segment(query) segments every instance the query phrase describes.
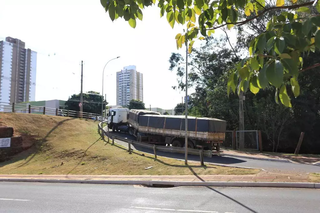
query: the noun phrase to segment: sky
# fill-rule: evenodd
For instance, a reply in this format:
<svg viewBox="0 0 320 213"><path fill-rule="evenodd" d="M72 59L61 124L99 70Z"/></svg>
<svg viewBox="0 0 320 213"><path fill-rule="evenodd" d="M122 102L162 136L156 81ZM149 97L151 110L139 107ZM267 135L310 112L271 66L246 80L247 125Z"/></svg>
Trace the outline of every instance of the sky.
<svg viewBox="0 0 320 213"><path fill-rule="evenodd" d="M120 58L112 61L106 66L104 80L104 92L110 105L116 105L116 72L130 65L135 65L138 71L143 73L144 87L144 102L146 107L159 107L165 109L172 109L180 102L185 93L174 90L171 87L177 84L177 78L175 72L169 71L169 58L172 52L178 52L185 56L185 48L177 50L175 39L176 34L182 32L183 26L176 25L172 30L165 17L160 18L160 10L156 7L151 7L143 10L143 21L137 20L137 26L134 30L122 18L112 22L98 0L5 0L0 0L0 40L4 40L8 36L19 39L25 42L27 47L37 52L36 100L48 100L57 99L66 100L73 94L80 93L81 71L81 60L84 64L83 69L83 92L92 91L102 92L102 76L103 68L110 59L120 56Z"/></svg>

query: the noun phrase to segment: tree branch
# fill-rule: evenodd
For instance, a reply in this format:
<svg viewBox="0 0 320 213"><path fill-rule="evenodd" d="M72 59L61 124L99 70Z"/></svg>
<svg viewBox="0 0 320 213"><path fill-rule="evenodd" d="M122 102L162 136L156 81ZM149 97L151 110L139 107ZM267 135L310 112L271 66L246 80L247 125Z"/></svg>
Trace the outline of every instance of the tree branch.
<svg viewBox="0 0 320 213"><path fill-rule="evenodd" d="M265 8L261 3L256 0L253 1L255 2L261 6L261 7L265 9Z"/></svg>
<svg viewBox="0 0 320 213"><path fill-rule="evenodd" d="M231 43L228 35L225 29L222 29L222 30L225 34L228 42L233 52L233 53L237 59L238 61L239 59L239 57L238 57L234 48Z"/></svg>
<svg viewBox="0 0 320 213"><path fill-rule="evenodd" d="M239 22L231 23L226 23L212 28L206 29L209 30L213 30L218 29L225 26L229 24L240 26L245 24L261 16L267 12L272 10L283 9L293 9L305 6L307 6L311 5L315 2L313 1L309 2L308 2L300 4L287 6L276 7L272 7L264 9L261 13L253 17Z"/></svg>
<svg viewBox="0 0 320 213"><path fill-rule="evenodd" d="M302 72L315 68L320 66L320 63L317 63L313 65L304 69L300 70L300 72Z"/></svg>

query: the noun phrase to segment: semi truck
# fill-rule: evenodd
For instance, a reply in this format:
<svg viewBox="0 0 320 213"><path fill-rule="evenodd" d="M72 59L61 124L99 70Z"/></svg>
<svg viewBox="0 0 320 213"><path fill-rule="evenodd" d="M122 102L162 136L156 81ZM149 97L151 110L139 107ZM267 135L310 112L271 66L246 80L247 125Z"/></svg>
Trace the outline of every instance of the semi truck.
<svg viewBox="0 0 320 213"><path fill-rule="evenodd" d="M185 147L185 117L183 116L161 115L160 113L146 110L137 110L133 109L128 111L122 110L125 108L112 108L108 114L108 127L114 131L122 130L127 132L136 137L138 141L154 144L178 147ZM220 145L225 139L226 121L220 119L188 116L188 148L202 148L206 150L215 150L219 151ZM116 117L123 112L123 117L126 112L127 119L122 121L121 123L115 123L119 120Z"/></svg>

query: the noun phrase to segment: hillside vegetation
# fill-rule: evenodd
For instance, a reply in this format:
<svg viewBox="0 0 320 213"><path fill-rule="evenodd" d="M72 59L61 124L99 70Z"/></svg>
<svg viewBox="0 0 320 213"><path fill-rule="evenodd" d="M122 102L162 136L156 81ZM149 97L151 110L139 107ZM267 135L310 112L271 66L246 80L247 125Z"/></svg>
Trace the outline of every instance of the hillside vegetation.
<svg viewBox="0 0 320 213"><path fill-rule="evenodd" d="M105 143L100 137L97 131L97 127L98 123L91 120L79 119L64 117L28 114L7 113L0 113L0 125L11 126L15 129L15 135L22 135L24 139L35 143L31 148L15 156L10 160L0 164L0 174L82 174L87 175L91 174L98 175L98 174L111 175L191 175L195 173L199 175L220 174L256 174L260 170L241 169L235 168L221 167L210 165L206 167L198 167L199 163L193 164L189 167L184 166L184 161L177 160L159 157L155 162L151 155L141 153L136 151L130 154L122 147Z"/></svg>

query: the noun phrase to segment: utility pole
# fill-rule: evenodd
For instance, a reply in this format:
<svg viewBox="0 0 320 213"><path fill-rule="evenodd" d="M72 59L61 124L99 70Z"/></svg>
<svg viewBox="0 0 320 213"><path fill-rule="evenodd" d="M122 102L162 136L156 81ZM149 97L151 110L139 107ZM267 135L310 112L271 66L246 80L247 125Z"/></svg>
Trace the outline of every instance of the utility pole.
<svg viewBox="0 0 320 213"><path fill-rule="evenodd" d="M243 92L244 91L240 91L239 98L239 132L240 130L239 135L240 133L239 138L239 149L242 150L244 149L244 131L243 133L244 127L244 114L243 103L245 95L244 97ZM239 88L240 90L240 87Z"/></svg>
<svg viewBox="0 0 320 213"><path fill-rule="evenodd" d="M107 103L107 97L105 93L105 104L104 102L105 108L105 118L107 114L107 109L106 104L107 106L106 101Z"/></svg>
<svg viewBox="0 0 320 213"><path fill-rule="evenodd" d="M186 37L185 41L186 49L186 83L185 104L185 165L188 165L188 99L187 101L188 93L188 40ZM187 32L188 34L188 29Z"/></svg>
<svg viewBox="0 0 320 213"><path fill-rule="evenodd" d="M83 111L83 61L81 61L81 86L80 101L80 105L79 103L80 107L80 116L82 119Z"/></svg>

